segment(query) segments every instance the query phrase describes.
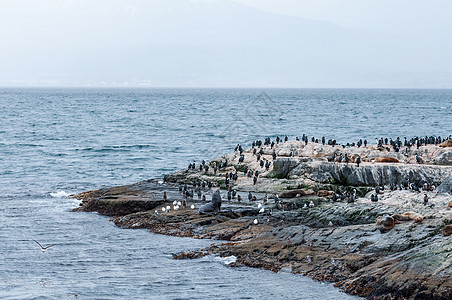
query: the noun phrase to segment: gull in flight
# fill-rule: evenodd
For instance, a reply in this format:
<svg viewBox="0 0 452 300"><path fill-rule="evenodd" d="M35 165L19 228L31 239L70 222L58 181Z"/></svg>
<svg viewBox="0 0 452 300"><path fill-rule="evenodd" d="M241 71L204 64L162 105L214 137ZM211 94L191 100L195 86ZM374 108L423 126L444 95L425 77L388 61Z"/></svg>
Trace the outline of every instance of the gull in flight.
<svg viewBox="0 0 452 300"><path fill-rule="evenodd" d="M43 252L44 252L49 248L55 246L55 244L44 247L38 242L37 241L33 239L33 241L37 244L38 244L42 251Z"/></svg>

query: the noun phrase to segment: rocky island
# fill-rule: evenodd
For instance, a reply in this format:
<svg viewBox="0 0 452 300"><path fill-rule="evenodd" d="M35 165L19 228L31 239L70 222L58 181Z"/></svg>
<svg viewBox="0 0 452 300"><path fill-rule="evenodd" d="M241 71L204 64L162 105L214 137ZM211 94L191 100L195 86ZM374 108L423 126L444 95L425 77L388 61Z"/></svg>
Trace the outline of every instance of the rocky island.
<svg viewBox="0 0 452 300"><path fill-rule="evenodd" d="M309 140L305 136L300 140L290 141L286 138L253 142L252 147L245 149L238 144L234 152L209 162L190 163L188 169L169 174L162 179L153 179L129 185L86 192L73 196L83 201L77 211L95 211L111 217L115 225L127 228L146 228L154 233L225 241L201 250L178 254L174 259L191 259L210 254L237 257L230 267L242 265L267 269L276 272L284 268L318 280L331 282L348 293L371 299L452 299L452 140L416 139L409 142L379 140L373 145L361 142L338 146L335 141Z"/></svg>

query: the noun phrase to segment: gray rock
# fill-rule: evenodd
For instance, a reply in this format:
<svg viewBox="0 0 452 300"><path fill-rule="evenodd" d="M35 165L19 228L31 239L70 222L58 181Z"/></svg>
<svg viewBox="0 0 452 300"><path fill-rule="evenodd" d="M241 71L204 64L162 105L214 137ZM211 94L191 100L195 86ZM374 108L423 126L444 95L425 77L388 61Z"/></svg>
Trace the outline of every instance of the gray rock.
<svg viewBox="0 0 452 300"><path fill-rule="evenodd" d="M448 151L444 149L444 150L437 151L434 156L434 162L435 164L444 165L452 165L452 151Z"/></svg>
<svg viewBox="0 0 452 300"><path fill-rule="evenodd" d="M393 183L400 184L405 178L421 186L425 181L431 184L440 185L447 177L452 176L452 168L446 166L426 165L404 164L381 164L363 165L357 168L355 164L334 163L317 161L315 162L303 162L299 160L286 158L276 160L274 166L274 173L284 177L304 177L320 183L332 183L345 185L366 186L387 185Z"/></svg>
<svg viewBox="0 0 452 300"><path fill-rule="evenodd" d="M290 172L301 163L298 159L288 158L279 158L273 162L274 167L273 171L272 176L279 178L283 178L287 177Z"/></svg>
<svg viewBox="0 0 452 300"><path fill-rule="evenodd" d="M447 178L435 189L436 192L443 193L451 193L452 185L452 176L451 176Z"/></svg>

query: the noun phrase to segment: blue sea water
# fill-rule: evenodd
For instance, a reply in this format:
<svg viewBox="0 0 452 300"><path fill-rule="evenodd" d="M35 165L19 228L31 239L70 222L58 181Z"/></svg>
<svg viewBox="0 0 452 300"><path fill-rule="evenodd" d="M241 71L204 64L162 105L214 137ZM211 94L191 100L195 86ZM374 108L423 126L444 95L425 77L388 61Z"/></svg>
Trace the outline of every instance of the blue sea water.
<svg viewBox="0 0 452 300"><path fill-rule="evenodd" d="M173 253L205 247L213 241L197 240L156 235L145 231L118 229L106 218L94 213L76 213L69 211L79 203L63 196L97 188L131 183L159 176L185 167L194 160L210 159L231 151L238 142L248 147L254 139L287 135L292 139L303 134L336 139L341 143L352 142L364 137L372 142L378 137L449 136L452 132L452 90L424 90L270 89L265 91L256 89L16 89L2 88L0 95L0 299L195 299L204 298L227 299L345 299L349 297L331 286L285 272L277 274L268 271L245 268L228 268L220 258L208 257L199 260L175 261L171 259ZM32 239L48 244L58 244L43 254Z"/></svg>

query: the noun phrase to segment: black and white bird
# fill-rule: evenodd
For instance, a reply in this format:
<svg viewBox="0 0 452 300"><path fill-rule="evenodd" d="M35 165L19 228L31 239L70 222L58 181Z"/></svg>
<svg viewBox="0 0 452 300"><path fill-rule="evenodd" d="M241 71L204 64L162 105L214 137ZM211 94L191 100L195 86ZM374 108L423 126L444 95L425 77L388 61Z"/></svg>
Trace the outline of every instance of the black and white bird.
<svg viewBox="0 0 452 300"><path fill-rule="evenodd" d="M38 242L37 241L33 239L34 242L40 247L42 252L44 252L51 247L55 246L55 244L44 247Z"/></svg>

